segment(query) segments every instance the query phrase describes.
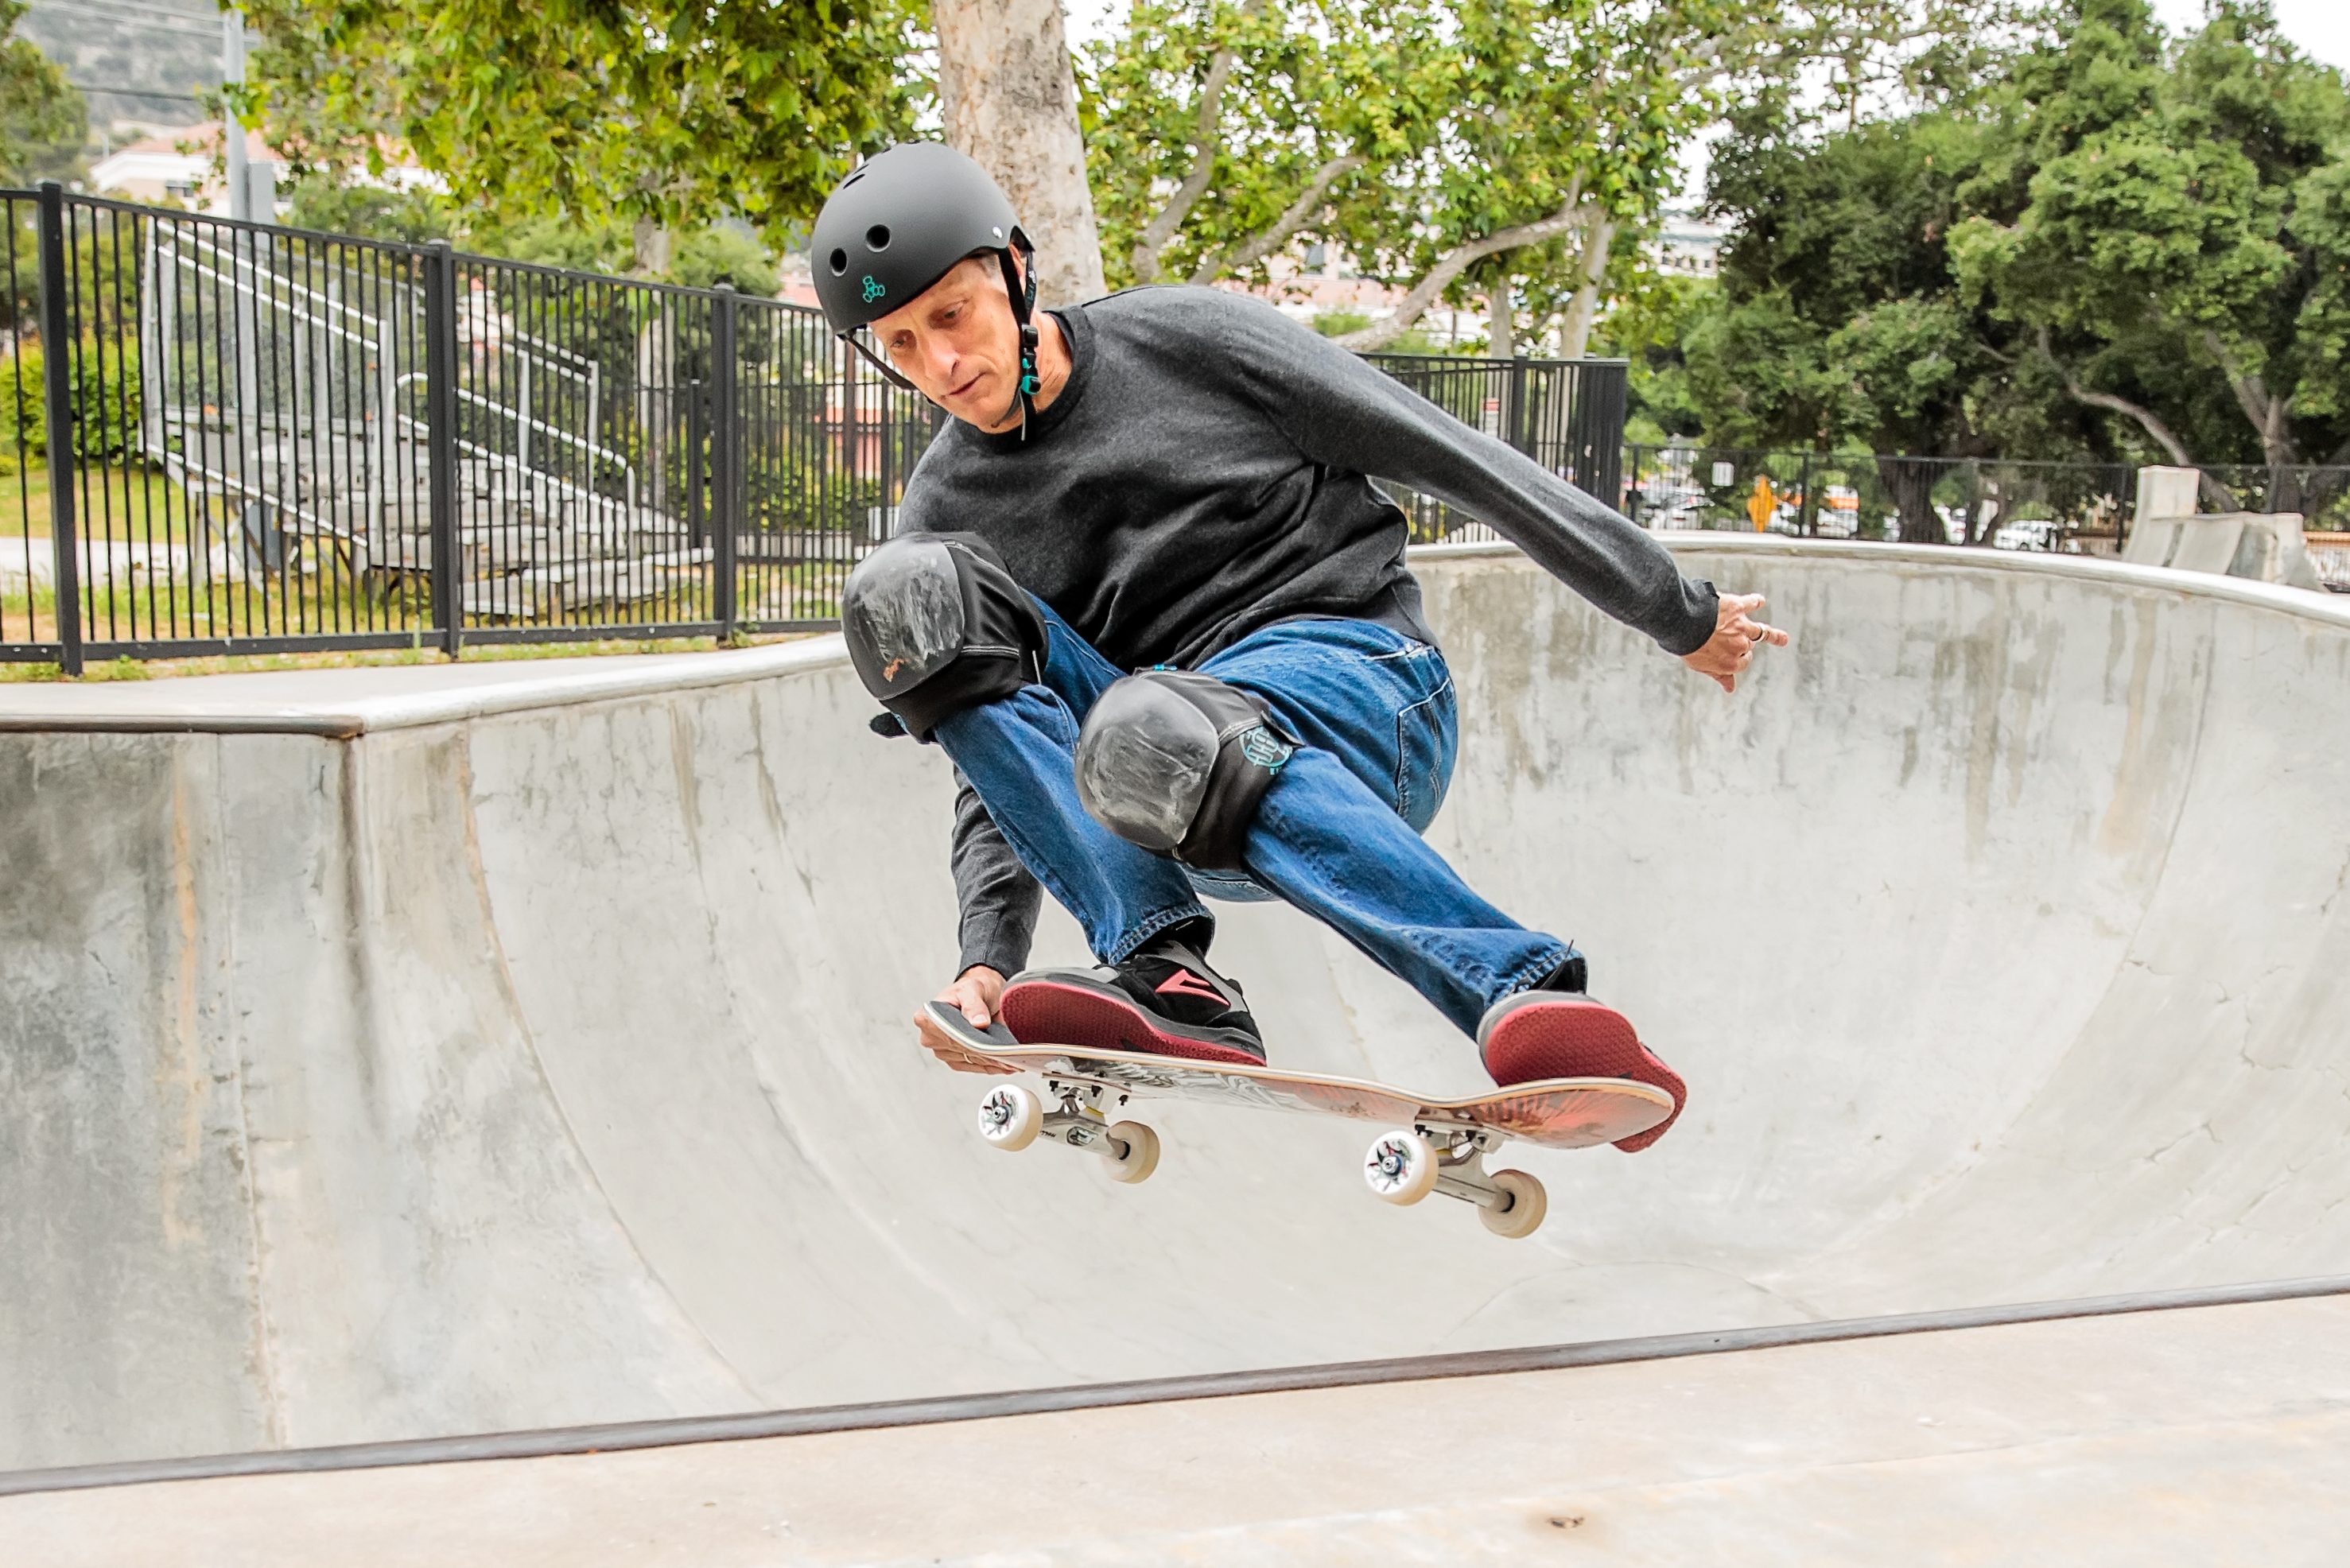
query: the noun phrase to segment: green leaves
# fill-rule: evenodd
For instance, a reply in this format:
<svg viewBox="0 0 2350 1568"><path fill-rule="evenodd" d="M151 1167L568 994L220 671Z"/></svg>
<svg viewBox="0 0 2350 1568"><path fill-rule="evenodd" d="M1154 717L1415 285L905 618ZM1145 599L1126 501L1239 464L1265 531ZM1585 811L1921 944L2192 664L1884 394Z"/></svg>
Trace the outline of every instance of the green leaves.
<svg viewBox="0 0 2350 1568"><path fill-rule="evenodd" d="M1966 294L2042 342L2080 387L2140 408L2146 431L2169 430L2205 460L2302 461L2313 438L2325 456L2350 431L2315 424L2342 411L2338 293L2347 249L2334 211L2350 148L2350 99L2338 74L2301 58L2277 33L2264 7L2227 5L2199 32L2171 50L2136 0L2079 0L2066 26L2022 64L1993 124L2002 177L1968 192L1985 211L1953 242L1952 257Z"/></svg>
<svg viewBox="0 0 2350 1568"><path fill-rule="evenodd" d="M2225 5L2198 34L2173 44L2139 0L2069 0L2046 29L1963 93L1945 95L1898 119L1818 132L1784 111L1748 113L1715 159L1711 199L1736 226L1723 256L1723 303L1689 330L1690 376L1715 439L1758 444L1844 439L1888 452L2143 457L2189 452L2204 462L2326 460L2350 441L2350 101L2339 75L2298 57L2259 6Z"/></svg>
<svg viewBox="0 0 2350 1568"><path fill-rule="evenodd" d="M914 47L917 14L909 0L254 0L247 16L268 42L253 55L251 99L301 168L382 167L386 135L405 141L420 161L443 174L458 204L496 223L557 214L583 223L617 221L684 229L738 213L775 241L813 213L856 158L902 136L911 124L916 93L899 68Z"/></svg>
<svg viewBox="0 0 2350 1568"><path fill-rule="evenodd" d="M72 172L87 136L87 114L81 96L68 81L61 69L30 41L8 36L26 7L22 0L0 0L0 183L19 184L41 178L62 177Z"/></svg>

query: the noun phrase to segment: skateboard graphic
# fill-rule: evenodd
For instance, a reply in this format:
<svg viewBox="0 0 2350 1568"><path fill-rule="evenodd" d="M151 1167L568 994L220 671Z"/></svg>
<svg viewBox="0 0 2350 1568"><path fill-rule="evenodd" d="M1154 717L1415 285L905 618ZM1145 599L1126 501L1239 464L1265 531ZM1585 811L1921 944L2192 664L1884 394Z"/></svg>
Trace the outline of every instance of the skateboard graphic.
<svg viewBox="0 0 2350 1568"><path fill-rule="evenodd" d="M1414 1204L1432 1191L1473 1203L1486 1229L1504 1237L1526 1237L1541 1225L1547 1210L1544 1186L1531 1174L1515 1168L1487 1172L1483 1161L1513 1138L1544 1147L1578 1149L1630 1137L1663 1122L1673 1109L1669 1095L1644 1084L1612 1078L1553 1079L1526 1083L1467 1098L1434 1099L1365 1080L1050 1044L1017 1044L1001 1025L978 1030L951 1006L934 1002L928 1005L931 1020L966 1051L1043 1079L1044 1096L1018 1083L998 1084L980 1102L977 1128L992 1145L1008 1151L1025 1148L1042 1137L1101 1156L1115 1181L1140 1182L1155 1170L1160 1147L1157 1133L1139 1121L1110 1119L1131 1101L1153 1096L1390 1123L1367 1151L1363 1174L1373 1194L1393 1204Z"/></svg>

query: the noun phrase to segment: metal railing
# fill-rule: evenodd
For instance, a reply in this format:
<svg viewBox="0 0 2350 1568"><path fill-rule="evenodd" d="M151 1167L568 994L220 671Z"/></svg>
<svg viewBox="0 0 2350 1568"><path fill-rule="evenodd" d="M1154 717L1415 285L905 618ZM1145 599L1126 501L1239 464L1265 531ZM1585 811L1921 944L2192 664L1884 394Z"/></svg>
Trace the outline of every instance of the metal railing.
<svg viewBox="0 0 2350 1568"><path fill-rule="evenodd" d="M1875 539L2104 554L2117 553L2126 535L2135 489L2135 469L2128 464L1752 451L1635 445L1627 447L1620 509L1648 527L1769 531L1806 537Z"/></svg>
<svg viewBox="0 0 2350 1568"><path fill-rule="evenodd" d="M1621 442L1627 407L1627 363L1622 360L1499 359L1371 353L1366 360L1468 424L1497 438L1589 493L1613 504L1620 489ZM1415 543L1495 537L1483 524L1399 486L1381 486L1410 516Z"/></svg>
<svg viewBox="0 0 2350 1568"><path fill-rule="evenodd" d="M90 659L224 653L695 635L814 628L830 623L849 566L887 531L905 475L936 428L930 405L885 381L831 337L817 312L725 289L691 289L69 195L53 186L0 193L0 254L10 286L0 337L0 659L53 661L76 673Z"/></svg>
<svg viewBox="0 0 2350 1568"><path fill-rule="evenodd" d="M791 630L831 625L847 572L890 530L905 478L938 427L937 412L843 348L812 309L717 289L692 289L72 195L53 185L0 194L0 253L10 284L0 358L0 659L51 661L78 673L88 659L505 642ZM1387 355L1372 361L1422 394L1602 497L1616 494L1626 375L1620 362L1489 361ZM1403 494L1419 538L1458 535L1464 524L1432 501Z"/></svg>
<svg viewBox="0 0 2350 1568"><path fill-rule="evenodd" d="M1674 446L1627 445L1620 509L1648 527L1733 530L1762 530L1809 537L1879 539L2106 555L2117 554L2126 541L2135 499L2136 469L2128 464L1766 452ZM2350 546L2340 542L2350 530L2350 465L2205 465L2199 500L2205 511L2296 512L2303 514L2313 559L2328 587L2350 592Z"/></svg>

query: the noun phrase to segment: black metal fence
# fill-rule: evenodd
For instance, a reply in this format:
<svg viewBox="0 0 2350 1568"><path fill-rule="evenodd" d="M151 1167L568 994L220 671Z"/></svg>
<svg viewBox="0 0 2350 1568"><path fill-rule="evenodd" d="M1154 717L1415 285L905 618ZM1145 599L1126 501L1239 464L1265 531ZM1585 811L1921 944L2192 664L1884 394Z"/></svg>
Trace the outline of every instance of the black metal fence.
<svg viewBox="0 0 2350 1568"><path fill-rule="evenodd" d="M1874 539L2106 554L2116 553L2126 535L2135 490L2135 468L2121 464L1764 452L1638 445L1627 447L1621 509L1648 527L1766 531L1807 537Z"/></svg>
<svg viewBox="0 0 2350 1568"><path fill-rule="evenodd" d="M832 625L847 570L890 530L905 477L937 429L938 414L838 344L813 309L715 290L690 289L69 195L55 185L0 198L0 659L52 661L75 673L90 659L553 640L792 630ZM2127 466L1624 446L1625 364L1374 354L1380 370L1646 524L2108 552L2121 545L2135 482ZM2206 504L2305 512L2314 529L2350 527L2350 468L2206 470ZM1431 498L1391 489L1421 541L1491 535Z"/></svg>
<svg viewBox="0 0 2350 1568"><path fill-rule="evenodd" d="M1367 361L1471 426L1496 437L1596 497L1613 503L1620 489L1621 443L1627 409L1627 367L1626 360L1540 360L1371 354ZM1382 486L1410 515L1415 542L1493 537L1483 524L1450 510L1441 502L1395 486Z"/></svg>
<svg viewBox="0 0 2350 1568"><path fill-rule="evenodd" d="M72 195L54 186L0 193L0 252L10 287L0 331L0 659L52 661L75 673L89 659L550 640L791 630L831 625L847 571L889 530L905 476L937 429L937 413L834 340L815 310L717 290L690 289ZM1615 495L1624 408L1623 365L1377 356L1381 369L1598 495ZM1423 538L1456 534L1461 523L1430 501L1403 496Z"/></svg>
<svg viewBox="0 0 2350 1568"><path fill-rule="evenodd" d="M0 194L0 252L10 286L0 334L0 659L56 661L74 672L90 659L639 637L785 630L828 624L848 566L886 531L906 472L934 431L933 410L844 350L814 311L719 290L687 289L72 196L54 188Z"/></svg>
<svg viewBox="0 0 2350 1568"><path fill-rule="evenodd" d="M1620 508L1648 527L1767 531L1809 537L1882 539L2095 554L2117 554L2126 539L2135 499L2136 469L2126 464L1791 452L1635 445L1627 447ZM2329 587L2350 592L2350 549L2340 539L2350 528L2350 465L2206 466L2200 470L2203 510L2300 513L2311 535L2311 553Z"/></svg>

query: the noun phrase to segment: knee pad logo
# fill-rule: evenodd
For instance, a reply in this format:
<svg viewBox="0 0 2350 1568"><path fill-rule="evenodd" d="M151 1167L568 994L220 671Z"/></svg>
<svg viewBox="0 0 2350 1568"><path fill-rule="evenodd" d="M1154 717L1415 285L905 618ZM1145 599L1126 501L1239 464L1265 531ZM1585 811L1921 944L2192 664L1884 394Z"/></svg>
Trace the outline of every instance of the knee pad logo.
<svg viewBox="0 0 2350 1568"><path fill-rule="evenodd" d="M1247 761L1270 771L1279 771L1294 754L1295 747L1267 726L1261 725L1243 733L1239 739L1240 749Z"/></svg>

